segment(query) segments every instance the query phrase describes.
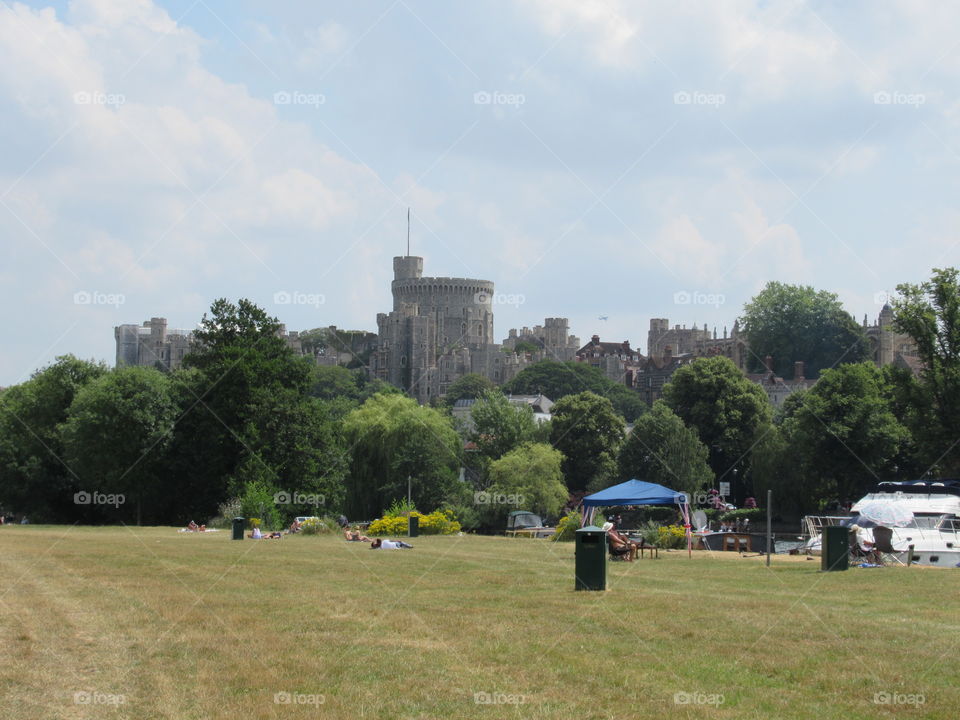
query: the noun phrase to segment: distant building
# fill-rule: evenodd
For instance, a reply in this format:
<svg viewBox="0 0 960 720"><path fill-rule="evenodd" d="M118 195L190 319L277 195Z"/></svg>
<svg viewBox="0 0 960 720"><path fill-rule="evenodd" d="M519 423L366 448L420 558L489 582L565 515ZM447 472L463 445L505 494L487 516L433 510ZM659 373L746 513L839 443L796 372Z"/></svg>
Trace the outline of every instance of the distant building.
<svg viewBox="0 0 960 720"><path fill-rule="evenodd" d="M642 361L635 371L633 386L647 404L651 405L657 400L661 399L663 388L677 369L693 362L696 358L689 352L679 356L673 354L673 349L669 344L663 347L661 356L649 356Z"/></svg>
<svg viewBox="0 0 960 720"><path fill-rule="evenodd" d="M871 345L871 357L875 364L880 367L892 364L910 365L910 363L901 362L900 358L916 359L917 355L916 346L911 337L896 332L893 326L894 314L892 307L886 302L879 314L876 323L868 326L866 314L863 321L863 331Z"/></svg>
<svg viewBox="0 0 960 720"><path fill-rule="evenodd" d="M529 407L533 410L534 418L538 424L548 421L552 418L553 401L541 394L535 395L508 395L508 401L519 409ZM468 433L473 431L472 409L476 402L475 398L461 398L455 402L451 410L453 417L459 420Z"/></svg>
<svg viewBox="0 0 960 720"><path fill-rule="evenodd" d="M637 369L644 359L639 350L632 349L628 340L618 343L601 341L599 335L594 334L589 342L577 350L576 355L577 361L586 363L601 370L609 380L634 387L634 377Z"/></svg>
<svg viewBox="0 0 960 720"><path fill-rule="evenodd" d="M376 350L371 353L369 373L404 390L423 404L447 392L451 384L468 373L481 374L498 385L508 381L530 364L546 358L573 356L568 349L578 341L567 334L568 326L566 318L547 318L543 327L538 326L525 334L540 349L530 352L513 352L522 335L513 330L504 347L493 341L493 313L494 283L479 279L423 276L423 257L402 256L393 258L394 278L392 283L393 311L377 315L378 334Z"/></svg>
<svg viewBox="0 0 960 720"><path fill-rule="evenodd" d="M810 389L816 384L817 380L806 378L804 374L804 362L795 360L794 366L793 379L787 380L776 375L773 370L773 358L768 355L765 359L764 364L766 368L764 372L747 374L748 379L758 384L765 392L770 403L778 409L788 397L797 391Z"/></svg>
<svg viewBox="0 0 960 720"><path fill-rule="evenodd" d="M503 340L501 347L516 351L518 344L524 343L528 346L534 346L538 349L529 351L541 359L548 359L564 362L574 360L579 344L579 339L569 334L569 322L567 318L546 318L543 326L538 325L533 328L524 327L520 330L514 329L509 330L508 337Z"/></svg>
<svg viewBox="0 0 960 720"><path fill-rule="evenodd" d="M193 332L182 329L168 329L166 318L154 317L140 325L124 324L114 328L116 347L115 367L133 366L150 367L168 371L179 369L193 342ZM280 325L278 335L286 340L289 347L297 354L303 354L298 331L287 332L285 325Z"/></svg>
<svg viewBox="0 0 960 720"><path fill-rule="evenodd" d="M185 355L189 352L193 334L183 329L168 329L166 318L154 317L140 325L126 324L114 328L116 347L116 367L136 366L151 367L167 370L174 370L179 368Z"/></svg>

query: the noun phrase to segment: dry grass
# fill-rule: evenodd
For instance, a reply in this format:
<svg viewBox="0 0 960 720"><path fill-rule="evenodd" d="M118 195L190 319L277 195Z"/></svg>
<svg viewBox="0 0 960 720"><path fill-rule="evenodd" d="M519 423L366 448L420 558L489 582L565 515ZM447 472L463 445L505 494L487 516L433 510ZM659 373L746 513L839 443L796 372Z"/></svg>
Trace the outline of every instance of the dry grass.
<svg viewBox="0 0 960 720"><path fill-rule="evenodd" d="M779 557L768 570L761 559L729 555L661 553L661 560L610 564L607 593L573 593L573 547L544 541L481 537L419 538L414 551L379 551L329 537L286 537L282 541L232 542L227 532L189 536L167 528L81 528L28 526L0 528L0 616L5 662L0 665L0 690L16 718L503 718L635 718L639 717L810 718L955 717L960 698L952 670L957 653L959 570L889 568L820 575L818 562ZM492 705L475 703L479 692L523 703ZM875 703L876 693L899 693L900 705ZM676 704L678 692L718 704ZM318 704L275 703L278 692ZM905 705L909 695L923 695L923 705Z"/></svg>

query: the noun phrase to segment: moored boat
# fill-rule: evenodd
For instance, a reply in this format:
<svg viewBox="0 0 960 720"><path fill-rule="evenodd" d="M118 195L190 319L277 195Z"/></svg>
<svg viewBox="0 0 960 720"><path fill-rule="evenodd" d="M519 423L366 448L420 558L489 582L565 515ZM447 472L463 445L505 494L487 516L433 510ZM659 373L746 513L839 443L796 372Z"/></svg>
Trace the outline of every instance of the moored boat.
<svg viewBox="0 0 960 720"><path fill-rule="evenodd" d="M852 507L848 516L807 516L804 520L810 540L804 548L810 553L819 555L821 534L824 527L839 525L869 528L878 524L860 515L863 508L889 505L890 510L909 516L909 520L890 527L892 534L891 544L894 551L893 556L902 562L954 567L960 563L960 479L926 479L913 481L886 481L878 483Z"/></svg>

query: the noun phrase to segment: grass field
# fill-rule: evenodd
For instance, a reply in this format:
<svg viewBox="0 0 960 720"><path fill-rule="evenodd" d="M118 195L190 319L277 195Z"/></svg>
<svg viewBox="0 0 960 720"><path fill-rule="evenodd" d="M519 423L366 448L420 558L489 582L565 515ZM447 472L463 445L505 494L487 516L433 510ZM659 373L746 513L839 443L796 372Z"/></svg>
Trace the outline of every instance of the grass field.
<svg viewBox="0 0 960 720"><path fill-rule="evenodd" d="M607 592L573 592L573 546L545 541L472 536L417 538L415 550L375 551L331 537L286 537L280 541L230 541L228 532L184 535L168 528L103 528L17 526L0 528L0 622L3 650L0 677L6 717L15 718L420 718L873 718L892 717L957 718L960 696L955 670L958 654L960 570L925 568L852 569L844 573L818 574L819 562L783 557L766 569L762 559L723 554L661 552L660 559L610 564Z"/></svg>

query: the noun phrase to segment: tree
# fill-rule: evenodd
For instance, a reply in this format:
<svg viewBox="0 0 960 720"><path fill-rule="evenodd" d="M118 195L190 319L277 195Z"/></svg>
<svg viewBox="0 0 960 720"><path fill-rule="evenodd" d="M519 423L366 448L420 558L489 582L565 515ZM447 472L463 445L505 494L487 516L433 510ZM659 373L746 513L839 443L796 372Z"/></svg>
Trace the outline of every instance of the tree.
<svg viewBox="0 0 960 720"><path fill-rule="evenodd" d="M278 510L288 520L297 515L315 515L322 511L333 514L341 512L345 495L344 481L347 461L342 435L326 402L313 398L303 398L293 390L277 391L258 392L252 398L251 411L243 432L244 446L240 459L241 465L231 484L231 494L235 494L249 482L258 480L274 487L280 503Z"/></svg>
<svg viewBox="0 0 960 720"><path fill-rule="evenodd" d="M616 458L623 440L624 428L623 418L616 413L610 401L591 392L583 392L564 397L553 406L552 412L551 443L564 455L563 470L568 489L574 492L605 485L616 472Z"/></svg>
<svg viewBox="0 0 960 720"><path fill-rule="evenodd" d="M474 373L469 373L464 375L452 383L444 397L444 401L447 406L451 407L455 404L457 400L468 398L470 399L477 398L496 387L493 382L484 376Z"/></svg>
<svg viewBox="0 0 960 720"><path fill-rule="evenodd" d="M694 430L685 426L682 420L662 401L657 401L650 412L641 417L625 440L618 457L619 479L625 480L634 478L657 483L673 489L693 493L706 488L715 476L708 463L709 452Z"/></svg>
<svg viewBox="0 0 960 720"><path fill-rule="evenodd" d="M474 429L469 438L476 444L480 454L492 460L498 459L521 444L535 440L538 428L532 408L526 405L518 406L512 404L499 390L486 391L471 408L471 413Z"/></svg>
<svg viewBox="0 0 960 720"><path fill-rule="evenodd" d="M862 329L843 308L836 294L825 291L817 291L812 287L769 282L763 290L745 305L741 323L750 345L752 370L761 370L765 356L773 356L775 372L784 377L793 377L794 361L804 361L805 376L815 379L823 369L842 363L856 363L868 359L869 351Z"/></svg>
<svg viewBox="0 0 960 720"><path fill-rule="evenodd" d="M749 488L750 451L756 441L770 428L772 413L770 405L762 388L745 377L728 358L717 356L706 358L700 358L676 371L662 392L664 401L688 427L694 428L710 453L710 465L719 480L731 480L734 497L739 499Z"/></svg>
<svg viewBox="0 0 960 720"><path fill-rule="evenodd" d="M153 523L164 519L158 512L157 501L169 493L163 481L166 453L178 413L169 377L154 368L129 367L115 370L92 381L79 390L69 408L67 419L60 427L65 459L78 477L82 491L124 495L125 503L110 513L111 507L88 507L98 519L125 519L140 524L143 515Z"/></svg>
<svg viewBox="0 0 960 720"><path fill-rule="evenodd" d="M175 429L171 450L171 476L177 507L170 509L181 515L207 517L213 515L224 498L242 493L246 473L257 472L276 485L280 480L280 466L261 456L262 448L248 432L269 422L269 418L257 417L257 413L269 412L270 405L263 400L271 395L304 397L310 387L311 361L294 354L280 334L280 323L250 301L242 298L235 306L223 298L212 303L210 317L205 315L195 335L196 345L184 359L184 370L173 374L182 415ZM284 477L285 482L307 482L305 478Z"/></svg>
<svg viewBox="0 0 960 720"><path fill-rule="evenodd" d="M408 477L411 482L413 499L420 508L436 508L447 502L463 502L467 489L458 479L461 441L453 428L451 417L431 408L419 406L416 401L398 394L378 395L369 399L344 419L343 428L346 444L350 448L345 507L349 517L372 517L377 515L394 500L407 497Z"/></svg>
<svg viewBox="0 0 960 720"><path fill-rule="evenodd" d="M493 505L501 516L505 510L528 509L542 516L556 516L567 501L568 493L563 480L562 464L563 454L548 445L540 443L525 443L513 449L491 464L490 471L492 484L487 493L489 499L507 498L515 500L515 504L505 503Z"/></svg>
<svg viewBox="0 0 960 720"><path fill-rule="evenodd" d="M924 412L916 427L917 437L923 447L923 454L935 474L954 475L960 470L960 451L955 440L960 436L960 285L957 268L934 269L931 280L918 284L903 284L896 286L900 297L894 301L894 329L909 336L913 341L922 364L918 386L911 391L903 381L900 385L912 394Z"/></svg>
<svg viewBox="0 0 960 720"><path fill-rule="evenodd" d="M311 367L308 394L326 402L333 418L340 419L361 405L370 397L379 393L400 393L401 391L383 380L369 377L365 370L357 369L349 369L342 366L316 365Z"/></svg>
<svg viewBox="0 0 960 720"><path fill-rule="evenodd" d="M819 483L818 490L821 499L832 498L854 500L865 493L868 487L883 477L895 474L894 467L901 452L910 441L909 431L897 420L892 411L882 372L871 363L859 363L825 371L816 385L804 394L802 404L783 423L785 438L805 460L806 468Z"/></svg>
<svg viewBox="0 0 960 720"><path fill-rule="evenodd" d="M509 394L531 394L542 393L553 401L557 401L569 395L589 391L608 398L620 414L630 422L647 410L638 393L606 377L601 370L586 363L543 360L526 368L502 386L503 392Z"/></svg>
<svg viewBox="0 0 960 720"><path fill-rule="evenodd" d="M33 520L66 521L73 520L78 512L73 495L80 490L79 479L63 458L63 451L58 426L66 420L68 409L81 388L109 371L103 364L80 360L71 355L57 357L53 364L36 372L27 382L7 389L0 398L0 502L6 510L30 515Z"/></svg>

